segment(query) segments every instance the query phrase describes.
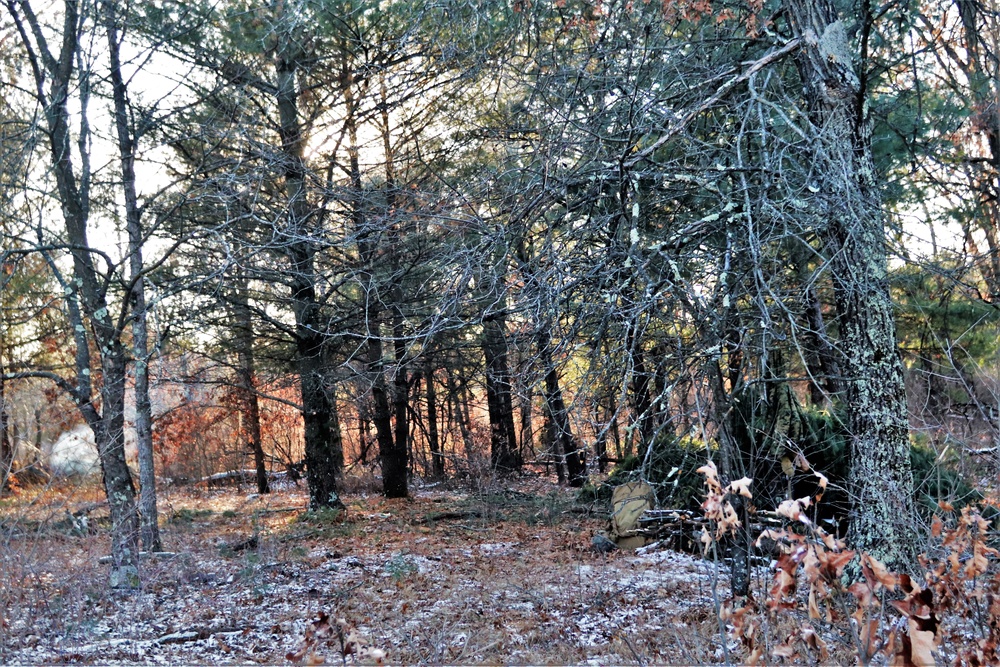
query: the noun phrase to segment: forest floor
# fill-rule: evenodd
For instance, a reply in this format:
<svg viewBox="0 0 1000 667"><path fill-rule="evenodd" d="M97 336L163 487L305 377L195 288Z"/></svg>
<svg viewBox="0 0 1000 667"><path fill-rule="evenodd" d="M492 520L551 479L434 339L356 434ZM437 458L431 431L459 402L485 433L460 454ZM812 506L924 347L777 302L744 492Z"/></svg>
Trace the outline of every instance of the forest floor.
<svg viewBox="0 0 1000 667"><path fill-rule="evenodd" d="M177 556L143 561L141 590L115 593L105 586L109 568L98 561L110 548L98 487L27 489L0 502L0 664L292 664L289 658L342 664L343 647L337 635L303 649L308 627L322 613L355 627L357 635L396 664L711 664L723 659L714 599L728 596L726 568L694 556L663 550L601 554L591 549L591 536L607 524L605 508L574 503L574 493L540 477L525 477L514 484L477 491L417 487L409 500L387 500L376 494L346 494L347 514L307 513L305 488L286 485L263 497L244 489L163 488L159 497L163 546ZM86 526L72 513L93 506ZM379 654L347 657L346 662L372 662Z"/></svg>

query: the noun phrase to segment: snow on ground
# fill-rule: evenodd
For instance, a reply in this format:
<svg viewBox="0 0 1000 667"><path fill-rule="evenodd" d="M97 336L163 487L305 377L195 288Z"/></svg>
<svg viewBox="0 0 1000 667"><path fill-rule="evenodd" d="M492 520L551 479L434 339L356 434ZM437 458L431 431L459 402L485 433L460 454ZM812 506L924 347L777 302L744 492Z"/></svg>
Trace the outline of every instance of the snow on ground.
<svg viewBox="0 0 1000 667"><path fill-rule="evenodd" d="M180 556L146 563L142 590L130 593L108 592L100 585L107 573L86 554L105 549L106 534L56 539L35 563L26 563L23 540L12 539L0 547L10 574L25 573L20 601L7 594L0 661L5 664L288 664L285 655L298 649L309 622L321 612L348 620L370 644L387 651L390 663L550 662L587 664L710 661L714 652L712 578L724 598L729 584L725 576L713 578L713 564L689 555L672 552L596 554L588 549L591 535L604 520L569 514L554 522L533 522L532 516L498 520L442 521L429 525L423 518L456 502L424 491L411 501L387 501L374 497L351 500L347 521L313 520L287 508L305 500L291 491L264 499L217 491L191 498L177 492L163 501L173 519L164 526L165 543ZM230 546L257 533L259 547L234 552ZM321 658L339 661L337 641L320 649Z"/></svg>

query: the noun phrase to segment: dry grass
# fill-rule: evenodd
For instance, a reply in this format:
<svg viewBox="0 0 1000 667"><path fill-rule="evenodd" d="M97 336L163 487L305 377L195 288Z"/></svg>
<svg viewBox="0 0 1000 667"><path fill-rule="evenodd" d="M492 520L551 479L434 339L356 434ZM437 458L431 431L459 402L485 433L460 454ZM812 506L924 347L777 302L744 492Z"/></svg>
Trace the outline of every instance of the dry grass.
<svg viewBox="0 0 1000 667"><path fill-rule="evenodd" d="M91 487L23 491L17 498L5 500L0 515L5 527L0 542L3 628L0 640L0 663L288 664L285 655L299 647L308 622L321 611L350 621L371 644L387 651L389 662L413 664L472 663L563 664L697 664L718 662L722 655L711 592L712 564L677 553L597 555L588 548L591 535L605 520L572 504L572 495L543 480L527 480L512 490L493 486L475 494L435 489L415 493L414 499L389 501L375 495L346 495L347 515L304 513L305 489L283 488L266 497L239 490L164 489L161 496L163 542L178 558L144 562L142 590L124 594L106 590L106 568L97 561L109 548L101 508L91 511L87 528L64 519L70 510L99 501L99 491ZM320 654L339 663L336 641ZM255 548L241 548L256 536Z"/></svg>

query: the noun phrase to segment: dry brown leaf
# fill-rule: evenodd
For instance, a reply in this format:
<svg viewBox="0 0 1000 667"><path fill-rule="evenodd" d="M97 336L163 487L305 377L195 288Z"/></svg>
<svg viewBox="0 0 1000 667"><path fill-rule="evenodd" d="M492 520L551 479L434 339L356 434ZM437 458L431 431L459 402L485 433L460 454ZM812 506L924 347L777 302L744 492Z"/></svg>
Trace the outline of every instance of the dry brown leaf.
<svg viewBox="0 0 1000 667"><path fill-rule="evenodd" d="M895 589L900 580L898 575L891 573L886 566L876 559L867 554L862 558L870 568L875 580L890 591Z"/></svg>
<svg viewBox="0 0 1000 667"><path fill-rule="evenodd" d="M861 624L861 628L860 637L866 661L873 655L881 623L879 618L872 618Z"/></svg>
<svg viewBox="0 0 1000 667"><path fill-rule="evenodd" d="M721 485L719 482L717 469L714 463L710 460L704 465L698 468L695 472L704 475L706 479L706 483L712 491L721 492Z"/></svg>
<svg viewBox="0 0 1000 667"><path fill-rule="evenodd" d="M911 663L918 667L932 667L936 664L933 655L935 648L935 633L931 631L919 629L919 620L911 617L908 622L909 637L911 646L910 659Z"/></svg>
<svg viewBox="0 0 1000 667"><path fill-rule="evenodd" d="M987 555L997 557L997 550L986 546L982 541L978 540L973 544L973 556L966 562L965 571L966 578L972 579L986 572L989 564Z"/></svg>
<svg viewBox="0 0 1000 667"><path fill-rule="evenodd" d="M819 490L814 496L815 501L818 502L821 500L827 488L829 481L827 477L818 471L814 471L814 475L818 478L818 482Z"/></svg>
<svg viewBox="0 0 1000 667"><path fill-rule="evenodd" d="M781 459L781 464L782 472L788 477L792 477L795 473L793 464L790 458L786 456Z"/></svg>
<svg viewBox="0 0 1000 667"><path fill-rule="evenodd" d="M808 611L810 619L819 619L823 617L821 613L816 600L815 589L811 589L808 598Z"/></svg>
<svg viewBox="0 0 1000 667"><path fill-rule="evenodd" d="M840 552L826 551L817 552L817 556L822 565L822 576L827 581L832 582L840 579L846 566L855 557L855 552L851 550L845 550Z"/></svg>
<svg viewBox="0 0 1000 667"><path fill-rule="evenodd" d="M822 540L825 546L829 549L839 551L846 549L845 543L841 540L839 540L832 535L826 534L822 534Z"/></svg>
<svg viewBox="0 0 1000 667"><path fill-rule="evenodd" d="M749 498L753 498L749 488L752 482L751 478L745 477L730 483L728 489L730 493L737 494Z"/></svg>
<svg viewBox="0 0 1000 667"><path fill-rule="evenodd" d="M810 625L804 625L801 631L801 635L803 640L810 649L820 651L819 661L826 661L829 657L829 652L826 644Z"/></svg>
<svg viewBox="0 0 1000 667"><path fill-rule="evenodd" d="M782 540L787 537L787 533L785 531L781 531L770 529L766 529L761 532L755 542L755 546L760 547L762 546L762 540L769 539L780 545L782 544Z"/></svg>
<svg viewBox="0 0 1000 667"><path fill-rule="evenodd" d="M812 499L808 497L794 499L788 499L779 504L776 513L789 519L807 524L811 523L808 518L804 515L803 510L810 506Z"/></svg>
<svg viewBox="0 0 1000 667"><path fill-rule="evenodd" d="M790 635L783 643L775 647L772 651L772 657L790 660L799 658L797 650L793 643L794 639L794 635Z"/></svg>
<svg viewBox="0 0 1000 667"><path fill-rule="evenodd" d="M820 561L816 553L815 549L809 549L802 560L803 570L806 575L808 581L815 582L820 576Z"/></svg>

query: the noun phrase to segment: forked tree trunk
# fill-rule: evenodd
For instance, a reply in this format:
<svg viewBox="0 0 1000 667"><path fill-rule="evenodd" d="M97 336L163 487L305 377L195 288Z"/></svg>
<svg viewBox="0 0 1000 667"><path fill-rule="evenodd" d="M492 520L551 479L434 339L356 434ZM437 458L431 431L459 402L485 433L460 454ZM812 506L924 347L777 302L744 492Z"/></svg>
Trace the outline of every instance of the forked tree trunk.
<svg viewBox="0 0 1000 667"><path fill-rule="evenodd" d="M45 116L45 136L72 261L72 278L64 277L53 261L49 263L64 289L66 313L75 347L74 381L56 380L73 398L82 416L94 433L110 511L112 548L111 587L133 588L139 585L138 555L139 525L133 481L124 456L124 414L127 356L120 329L109 311L105 279L95 266L88 238L90 197L88 102L90 72L76 70L76 66L87 59L80 54L82 27L86 19L77 0L65 0L63 7L63 24L58 34L59 51L51 51L45 32L29 2L5 4L30 61L36 99ZM94 402L91 345L100 356L101 372L100 409ZM75 137L70 125L69 98L71 87L75 87L79 106L74 115L82 120ZM82 154L79 177L73 162L74 137Z"/></svg>
<svg viewBox="0 0 1000 667"><path fill-rule="evenodd" d="M130 126L126 90L121 68L116 3L105 1L103 7L108 42L114 115L122 174L130 266L132 319L132 349L134 361L135 426L140 478L139 508L140 520L140 539L146 550L152 552L163 551L159 532L152 430L152 410L149 391L149 351L142 251L144 241L136 187L135 160L136 139Z"/></svg>
<svg viewBox="0 0 1000 667"><path fill-rule="evenodd" d="M909 456L908 424L901 359L896 345L894 316L888 283L884 217L871 150L871 126L867 105L867 81L854 70L848 31L830 0L791 0L785 4L794 30L803 42L797 60L815 131L815 171L826 199L827 223L823 233L834 291L851 435L851 486L853 505L848 538L853 548L866 552L895 569L906 570L914 567L916 552L913 482ZM860 39L864 64L871 16L863 15Z"/></svg>

